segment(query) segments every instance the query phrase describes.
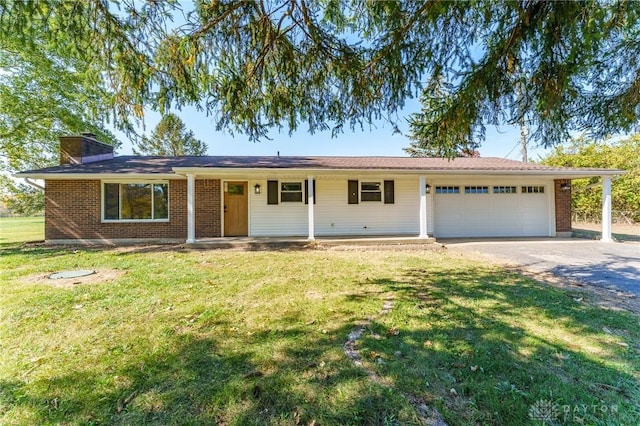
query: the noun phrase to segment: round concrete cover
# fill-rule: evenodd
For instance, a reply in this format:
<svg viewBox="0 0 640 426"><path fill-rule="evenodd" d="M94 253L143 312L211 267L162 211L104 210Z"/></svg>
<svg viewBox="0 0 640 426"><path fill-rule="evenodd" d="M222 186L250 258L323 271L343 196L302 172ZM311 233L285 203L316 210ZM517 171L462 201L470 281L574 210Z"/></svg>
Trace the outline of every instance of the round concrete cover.
<svg viewBox="0 0 640 426"><path fill-rule="evenodd" d="M49 279L64 279L77 278L95 274L96 272L92 270L74 270L70 271L64 271L52 274L49 277Z"/></svg>

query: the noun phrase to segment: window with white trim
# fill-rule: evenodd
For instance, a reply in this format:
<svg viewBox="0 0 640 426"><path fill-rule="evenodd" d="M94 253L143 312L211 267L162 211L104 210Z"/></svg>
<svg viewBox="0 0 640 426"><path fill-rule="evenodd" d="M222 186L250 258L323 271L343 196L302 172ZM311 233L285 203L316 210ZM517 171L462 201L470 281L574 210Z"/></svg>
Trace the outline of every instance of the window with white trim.
<svg viewBox="0 0 640 426"><path fill-rule="evenodd" d="M382 201L382 186L381 182L361 182L361 201Z"/></svg>
<svg viewBox="0 0 640 426"><path fill-rule="evenodd" d="M543 194L544 192L544 186L522 186L522 193L525 194Z"/></svg>
<svg viewBox="0 0 640 426"><path fill-rule="evenodd" d="M515 186L493 186L493 193L496 194L513 194L517 193L517 187Z"/></svg>
<svg viewBox="0 0 640 426"><path fill-rule="evenodd" d="M167 182L140 182L138 183L103 183L103 219L106 221L113 221L124 220L139 221L168 220L169 216L168 197L168 190L169 186Z"/></svg>
<svg viewBox="0 0 640 426"><path fill-rule="evenodd" d="M458 186L436 186L435 191L436 194L459 194L460 192L460 187Z"/></svg>
<svg viewBox="0 0 640 426"><path fill-rule="evenodd" d="M487 194L489 193L488 186L465 186L465 194Z"/></svg>
<svg viewBox="0 0 640 426"><path fill-rule="evenodd" d="M302 182L281 182L281 202L303 202Z"/></svg>

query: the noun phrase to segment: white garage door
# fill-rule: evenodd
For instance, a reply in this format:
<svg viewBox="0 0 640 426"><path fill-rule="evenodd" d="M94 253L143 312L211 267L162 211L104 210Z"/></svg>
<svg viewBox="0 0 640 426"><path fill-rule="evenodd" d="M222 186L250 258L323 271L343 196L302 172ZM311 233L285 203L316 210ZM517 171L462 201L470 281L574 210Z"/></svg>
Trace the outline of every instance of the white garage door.
<svg viewBox="0 0 640 426"><path fill-rule="evenodd" d="M538 236L549 236L549 212L548 197L549 185L439 185L435 187L434 202L434 237L479 237Z"/></svg>

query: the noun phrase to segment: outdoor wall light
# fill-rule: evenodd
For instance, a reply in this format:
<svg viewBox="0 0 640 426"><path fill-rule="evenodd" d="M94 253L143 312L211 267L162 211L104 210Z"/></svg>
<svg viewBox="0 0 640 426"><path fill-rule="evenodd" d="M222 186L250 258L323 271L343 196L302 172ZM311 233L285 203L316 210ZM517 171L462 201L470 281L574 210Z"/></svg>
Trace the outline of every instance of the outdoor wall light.
<svg viewBox="0 0 640 426"><path fill-rule="evenodd" d="M571 184L569 183L563 183L560 185L560 189L565 192L571 190Z"/></svg>
<svg viewBox="0 0 640 426"><path fill-rule="evenodd" d="M256 184L254 187L254 193L257 195L261 194L261 186L260 184Z"/></svg>
<svg viewBox="0 0 640 426"><path fill-rule="evenodd" d="M427 184L426 183L425 190L427 194L430 194L431 192L431 185Z"/></svg>

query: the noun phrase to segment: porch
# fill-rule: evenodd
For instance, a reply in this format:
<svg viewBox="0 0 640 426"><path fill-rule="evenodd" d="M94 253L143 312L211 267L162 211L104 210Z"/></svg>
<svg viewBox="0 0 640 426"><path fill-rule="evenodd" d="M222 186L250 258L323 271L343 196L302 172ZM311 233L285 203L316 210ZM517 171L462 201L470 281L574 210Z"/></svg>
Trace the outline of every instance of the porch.
<svg viewBox="0 0 640 426"><path fill-rule="evenodd" d="M191 248L232 249L265 249L282 248L280 249L326 246L362 246L385 245L425 245L432 244L436 242L435 238L430 237L426 238L415 236L398 235L396 236L352 236L330 237L317 237L313 240L310 240L306 237L232 237L202 238L186 245Z"/></svg>

